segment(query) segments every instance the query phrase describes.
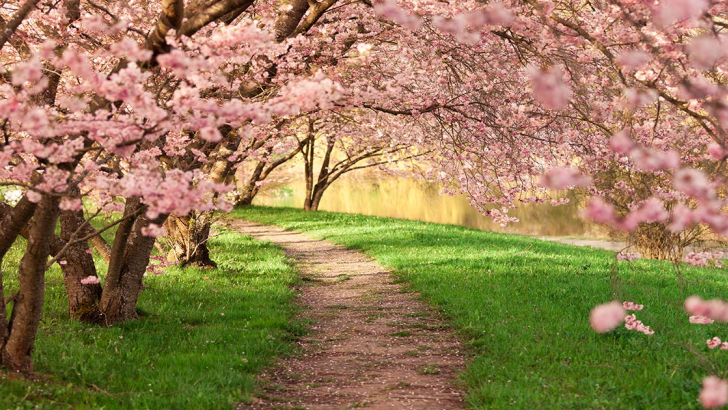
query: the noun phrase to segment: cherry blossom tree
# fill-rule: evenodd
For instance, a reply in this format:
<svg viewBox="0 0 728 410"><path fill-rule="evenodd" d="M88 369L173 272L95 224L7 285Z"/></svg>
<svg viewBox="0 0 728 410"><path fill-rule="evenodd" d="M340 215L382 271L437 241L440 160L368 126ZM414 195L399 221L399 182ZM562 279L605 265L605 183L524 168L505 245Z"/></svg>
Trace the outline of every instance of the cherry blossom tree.
<svg viewBox="0 0 728 410"><path fill-rule="evenodd" d="M49 255L63 267L72 315L108 324L136 318L136 304L155 239L169 215L211 210L224 205L219 196L228 188L203 174L198 159L219 152L245 123L267 123L272 116L295 115L301 108L297 99L305 96L307 106L329 103L331 93L312 86L326 81L325 77L287 79L283 93L262 103L246 96L247 84L264 82L268 65L260 72L259 60L273 59L284 51L275 40L275 33L263 29L260 23L241 15L253 2L192 3L186 10L178 1L166 1L149 8L116 3L72 2L19 9L10 21L22 20L14 28L2 50L6 76L1 86L4 140L0 158L0 182L26 191L16 206L3 205L0 244L3 257L18 235L27 235L28 244L19 268L20 291L6 299L0 294L2 363L13 370L31 371L30 357L43 303L44 277ZM100 212L123 212L112 224L117 228L112 244L104 244L88 220ZM90 239L109 262L102 290L85 242ZM60 211L65 216L60 237L53 236ZM6 302L13 302L10 320L6 321ZM275 12L275 5L261 4L261 11ZM237 24L219 25L215 21L229 22L239 18ZM280 12L283 19L290 10Z"/></svg>

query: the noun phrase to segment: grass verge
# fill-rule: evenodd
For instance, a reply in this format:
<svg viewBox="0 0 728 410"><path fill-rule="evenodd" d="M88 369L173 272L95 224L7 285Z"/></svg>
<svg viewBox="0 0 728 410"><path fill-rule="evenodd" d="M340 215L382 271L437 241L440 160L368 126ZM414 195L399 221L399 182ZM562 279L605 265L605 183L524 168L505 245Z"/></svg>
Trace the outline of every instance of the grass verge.
<svg viewBox="0 0 728 410"><path fill-rule="evenodd" d="M218 270L206 270L169 268L165 274L147 276L138 306L143 316L141 320L121 324L110 329L68 321L66 296L60 271L55 265L47 274L46 304L34 355L34 364L41 380L34 383L0 371L0 408L174 408L197 409L231 408L233 403L249 401L256 391L256 375L277 356L291 351L290 339L300 335L302 327L293 322L292 286L298 280L296 273L286 260L279 248L253 240L238 234L226 232L210 241L213 258L220 264ZM6 295L17 289L17 263L23 243L18 243L5 260Z"/></svg>
<svg viewBox="0 0 728 410"><path fill-rule="evenodd" d="M697 400L701 378L713 372L723 376L728 368L728 351L708 350L704 341L714 336L728 338L726 325L690 325L681 305L686 295L696 294L707 298L724 296L728 290L728 281L723 269L683 268L680 281L671 264L654 261L616 262L613 252L536 240L521 236L498 234L459 227L357 215L322 212L306 212L285 208L248 207L234 211L232 216L297 230L363 251L393 270L427 301L435 304L459 331L474 353L463 378L467 387L467 403L475 408L699 408ZM620 328L604 335L593 333L588 324L589 310L596 305L613 299L628 300L644 304L646 308L636 316L656 331L650 336Z"/></svg>

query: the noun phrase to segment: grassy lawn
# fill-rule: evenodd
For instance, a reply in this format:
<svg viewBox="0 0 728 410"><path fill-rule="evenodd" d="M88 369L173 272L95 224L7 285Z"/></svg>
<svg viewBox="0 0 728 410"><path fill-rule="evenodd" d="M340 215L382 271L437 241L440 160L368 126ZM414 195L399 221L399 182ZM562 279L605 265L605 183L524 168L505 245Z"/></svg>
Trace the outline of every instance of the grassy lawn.
<svg viewBox="0 0 728 410"><path fill-rule="evenodd" d="M66 298L60 270L55 266L48 272L46 304L34 356L35 368L44 381L33 383L0 372L0 408L161 408L194 409L231 408L234 403L248 400L256 391L255 377L274 357L291 351L290 340L300 334L301 326L291 322L294 313L292 284L297 283L297 275L278 248L232 233L224 233L211 241L212 254L221 269L205 270L171 268L163 275L146 277L138 306L144 315L142 319L107 329L68 321ZM22 244L17 244L12 253L5 258L7 296L17 288L17 265Z"/></svg>
<svg viewBox="0 0 728 410"><path fill-rule="evenodd" d="M473 356L463 377L468 390L467 401L472 408L699 408L697 397L702 377L712 372L723 375L728 368L728 351L710 351L704 341L714 336L728 338L726 325L690 325L682 307L683 297L692 294L708 297L728 297L728 281L724 269L682 269L682 288L672 265L654 261L616 262L612 252L540 241L521 236L497 234L458 227L384 218L322 212L308 213L293 209L252 207L234 211L233 216L298 230L363 251L390 268L428 301L438 306L460 332L471 348ZM656 335L648 336L621 327L605 335L595 334L588 325L589 310L595 305L613 299L630 300L646 305L636 316L655 330Z"/></svg>

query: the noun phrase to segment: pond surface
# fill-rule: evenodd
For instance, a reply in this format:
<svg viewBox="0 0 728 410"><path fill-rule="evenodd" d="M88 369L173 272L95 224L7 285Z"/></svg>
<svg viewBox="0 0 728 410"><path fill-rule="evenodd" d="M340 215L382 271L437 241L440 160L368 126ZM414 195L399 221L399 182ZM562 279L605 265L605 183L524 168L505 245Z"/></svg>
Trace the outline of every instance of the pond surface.
<svg viewBox="0 0 728 410"><path fill-rule="evenodd" d="M554 207L549 204L519 204L517 208L510 211L509 215L517 218L521 221L502 227L470 206L469 201L465 196L441 196L439 186L417 180L388 177L377 178L367 177L346 176L338 180L325 192L320 206L320 210L399 218L458 225L479 229L507 233L512 233L536 236L570 236L600 238L606 237L606 231L601 227L588 223L580 218L578 207L574 201L566 205ZM295 181L282 185L265 187L255 198L253 204L272 206L302 207L304 198L305 184L301 181Z"/></svg>

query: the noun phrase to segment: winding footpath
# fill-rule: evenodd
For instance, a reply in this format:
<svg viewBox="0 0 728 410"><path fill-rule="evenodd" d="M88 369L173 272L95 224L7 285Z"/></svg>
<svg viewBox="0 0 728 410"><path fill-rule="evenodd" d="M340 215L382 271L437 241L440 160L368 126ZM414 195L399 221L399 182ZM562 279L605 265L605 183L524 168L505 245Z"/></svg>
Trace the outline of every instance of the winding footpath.
<svg viewBox="0 0 728 410"><path fill-rule="evenodd" d="M268 241L281 246L298 267L305 282L300 289L299 302L302 306L301 319L312 323L310 333L300 340L301 352L293 357L285 358L262 376L265 393L251 405L239 405L239 409L301 408L310 409L337 409L356 408L379 409L455 409L463 407L462 395L458 388L456 375L464 368L465 358L462 348L452 331L433 309L418 300L418 296L405 290L385 268L362 253L294 232L240 220L231 221L231 228L259 240Z"/></svg>

